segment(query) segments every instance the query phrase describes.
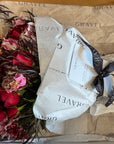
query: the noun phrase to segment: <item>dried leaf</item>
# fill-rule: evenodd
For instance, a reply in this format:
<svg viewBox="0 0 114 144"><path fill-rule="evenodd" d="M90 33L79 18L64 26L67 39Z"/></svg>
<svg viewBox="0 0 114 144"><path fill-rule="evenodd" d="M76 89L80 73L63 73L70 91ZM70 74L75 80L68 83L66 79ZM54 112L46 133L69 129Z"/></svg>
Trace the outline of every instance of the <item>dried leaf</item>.
<svg viewBox="0 0 114 144"><path fill-rule="evenodd" d="M22 11L26 13L27 13L33 17L35 17L33 13L28 10L26 11Z"/></svg>
<svg viewBox="0 0 114 144"><path fill-rule="evenodd" d="M9 8L5 6L0 4L0 9L3 8L9 9Z"/></svg>
<svg viewBox="0 0 114 144"><path fill-rule="evenodd" d="M3 18L6 23L12 24L12 21L16 18L18 17L16 16L14 16L10 18Z"/></svg>
<svg viewBox="0 0 114 144"><path fill-rule="evenodd" d="M30 15L29 16L30 21L34 22L34 17L35 17L33 13L28 10L26 11L22 11L24 12Z"/></svg>

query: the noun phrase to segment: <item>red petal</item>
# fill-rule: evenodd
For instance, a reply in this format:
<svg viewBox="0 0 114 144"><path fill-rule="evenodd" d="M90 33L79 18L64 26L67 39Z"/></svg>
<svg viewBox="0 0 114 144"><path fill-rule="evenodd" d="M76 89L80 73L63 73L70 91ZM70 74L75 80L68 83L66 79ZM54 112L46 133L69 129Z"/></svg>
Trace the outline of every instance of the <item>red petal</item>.
<svg viewBox="0 0 114 144"><path fill-rule="evenodd" d="M2 105L0 105L0 111L3 111Z"/></svg>
<svg viewBox="0 0 114 144"><path fill-rule="evenodd" d="M3 121L6 116L6 115L4 112L0 112L0 122Z"/></svg>
<svg viewBox="0 0 114 144"><path fill-rule="evenodd" d="M18 65L19 66L22 65L21 62L27 66L31 67L33 63L33 61L32 58L30 56L24 56L20 54L17 54L16 58L18 59L18 60L15 59L13 59L13 65ZM20 63L19 61L21 61ZM20 60L18 61L18 60Z"/></svg>
<svg viewBox="0 0 114 144"><path fill-rule="evenodd" d="M12 106L17 105L19 103L20 99L19 95L16 93L9 93L9 95L6 100L4 106L4 107L8 108Z"/></svg>
<svg viewBox="0 0 114 144"><path fill-rule="evenodd" d="M14 29L10 29L8 33L7 37L10 38L18 39L21 33L21 29L19 28L12 28Z"/></svg>
<svg viewBox="0 0 114 144"><path fill-rule="evenodd" d="M20 38L19 37L21 33L22 32L18 29L14 29L12 32L12 37L16 38Z"/></svg>
<svg viewBox="0 0 114 144"><path fill-rule="evenodd" d="M2 101L4 102L7 98L9 94L6 92L4 88L0 87L0 96Z"/></svg>
<svg viewBox="0 0 114 144"><path fill-rule="evenodd" d="M11 108L9 108L7 109L7 113L9 118L16 114L18 111L19 110L15 107Z"/></svg>
<svg viewBox="0 0 114 144"><path fill-rule="evenodd" d="M25 21L24 20L20 18L21 19L15 20L13 22L13 27L18 26L20 26L25 25Z"/></svg>

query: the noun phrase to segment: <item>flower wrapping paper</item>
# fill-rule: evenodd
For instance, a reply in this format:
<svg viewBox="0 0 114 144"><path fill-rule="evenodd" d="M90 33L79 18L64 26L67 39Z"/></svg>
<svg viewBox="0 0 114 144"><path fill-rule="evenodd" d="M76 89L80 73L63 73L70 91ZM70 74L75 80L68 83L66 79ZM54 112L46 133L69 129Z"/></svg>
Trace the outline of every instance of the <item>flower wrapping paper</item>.
<svg viewBox="0 0 114 144"><path fill-rule="evenodd" d="M57 133L63 133L64 129L61 122L74 118L78 117L82 114L91 106L95 103L97 93L95 89L91 86L94 78L97 74L94 70L92 62L92 56L90 50L86 47L80 45L77 36L78 35L82 36L85 39L75 28L71 28L65 29L57 22L51 18L41 17L36 19L36 30L38 34L37 37L39 48L40 66L41 70L42 82L37 94L37 99L33 108L34 113L37 118L47 120L47 128L51 131ZM112 83L112 79L110 75L110 78L105 78L105 83ZM49 29L48 25L50 26L50 30L43 33L42 29ZM105 89L107 89L105 93L107 96L109 89L106 84ZM114 112L111 110L107 108L107 112ZM104 61L104 67L108 62L109 61ZM100 114L104 114L103 110Z"/></svg>
<svg viewBox="0 0 114 144"><path fill-rule="evenodd" d="M77 6L58 5L33 3L19 2L13 2L1 1L0 3L3 4L12 9L12 5L14 5L13 10L17 16L22 15L22 9L25 10L30 9L33 13L34 11L35 16L50 16L54 18L61 23L65 27L70 25L78 29L87 39L100 53L101 54L107 54L114 53L114 49L112 49L114 42L114 40L112 36L114 33L113 25L114 21L113 16L114 6L111 5L107 6L97 6L93 7ZM64 122L64 128L65 128L64 132L66 136L64 140L63 137L58 137L59 141L60 139L64 141L66 140L71 141L94 141L103 140L103 141L107 139L109 140L113 140L113 138L109 137L110 138L101 135L105 135L109 136L109 135L114 133L114 127L112 127L114 124L114 114L112 113L102 115L98 116L92 116L88 113L86 113L81 116L77 118L70 120ZM7 31L7 27L3 25L5 24L1 21L1 26L0 31L3 33ZM44 135L48 136L53 134L51 134L47 132L46 131ZM76 135L80 133L85 135L82 139L82 135ZM94 132L94 135L90 135L93 134ZM90 136L88 134L89 132Z"/></svg>

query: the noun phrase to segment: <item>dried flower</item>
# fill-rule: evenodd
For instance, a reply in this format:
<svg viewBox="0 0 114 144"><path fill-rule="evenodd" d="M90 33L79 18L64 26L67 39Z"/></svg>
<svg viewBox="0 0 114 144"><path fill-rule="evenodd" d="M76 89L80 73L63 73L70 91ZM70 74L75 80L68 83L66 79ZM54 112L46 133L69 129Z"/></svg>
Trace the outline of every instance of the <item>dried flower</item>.
<svg viewBox="0 0 114 144"><path fill-rule="evenodd" d="M29 38L34 39L32 40L36 40L35 29L35 24L33 22L29 22L28 25L27 29L25 29L24 34L26 36Z"/></svg>
<svg viewBox="0 0 114 144"><path fill-rule="evenodd" d="M4 88L0 87L0 98L3 103L4 101L4 106L5 108L9 108L10 107L18 104L20 100L20 99L19 95L15 92L11 93L13 92L9 93L7 93Z"/></svg>
<svg viewBox="0 0 114 144"><path fill-rule="evenodd" d="M17 73L14 78L14 79L16 82L16 87L15 92L17 88L18 91L19 90L21 90L26 84L26 78L21 74Z"/></svg>
<svg viewBox="0 0 114 144"><path fill-rule="evenodd" d="M0 103L0 136L2 139L6 137L10 139L14 138L14 140L18 139L22 140L25 139L29 140L33 135L36 131L35 127L37 122L34 117L32 109L33 104L35 100L38 87L40 83L39 68L38 62L37 45L34 20L34 15L29 11L25 12L30 15L29 16L27 20L23 17L17 18L17 16L13 16L9 18L9 14L11 13L8 9L8 8L4 6L2 7L0 5L0 9L2 8L1 13L2 13L2 11L5 16L4 20L6 21L4 22L11 24L11 26L5 38L0 38L0 43L1 47L0 52ZM32 94L32 99L31 97Z"/></svg>
<svg viewBox="0 0 114 144"><path fill-rule="evenodd" d="M31 54L28 52L22 52L22 55L21 53L17 53L15 58L13 58L13 65L22 66L23 66L23 68L32 67L33 61ZM26 67L26 66L27 66L28 67Z"/></svg>
<svg viewBox="0 0 114 144"><path fill-rule="evenodd" d="M5 39L2 43L1 47L2 47L7 50L16 50L18 46L18 41L14 39L10 38L9 39Z"/></svg>
<svg viewBox="0 0 114 144"><path fill-rule="evenodd" d="M23 31L24 33L25 28L26 30L28 26L26 25L28 24L26 24L24 19L22 19L24 17L19 18L21 19L16 20L15 20L11 23L13 23L13 25L12 29L10 29L7 35L7 38L19 39L20 36Z"/></svg>
<svg viewBox="0 0 114 144"><path fill-rule="evenodd" d="M11 123L13 124L7 126L6 129L8 133L9 133L12 138L18 139L22 139L22 137L23 139L23 135L24 137L24 138L27 138L27 135L25 135L25 137L24 135L25 134L25 130L21 127L18 126L16 122Z"/></svg>
<svg viewBox="0 0 114 144"><path fill-rule="evenodd" d="M8 118L6 116L0 123L0 134L3 140L4 137L9 137L9 135L6 130L5 127L6 126L8 122Z"/></svg>
<svg viewBox="0 0 114 144"><path fill-rule="evenodd" d="M17 123L17 120L11 119L8 120L7 116L3 121L0 122L0 134L2 138L2 139L6 137L8 137L8 139L14 138L15 139L22 139L20 140L24 139L23 140L28 138L28 136L29 135L25 134L25 129L24 131L23 127L19 127Z"/></svg>
<svg viewBox="0 0 114 144"><path fill-rule="evenodd" d="M5 90L9 93L14 91L21 90L26 84L26 79L22 74L16 73L14 77L9 77L4 79L2 83L2 88L3 86Z"/></svg>
<svg viewBox="0 0 114 144"><path fill-rule="evenodd" d="M13 21L12 24L13 22L13 27L15 27L25 25L25 23L24 16L21 16L20 18Z"/></svg>
<svg viewBox="0 0 114 144"><path fill-rule="evenodd" d="M22 32L20 28L12 28L14 29L10 29L7 36L9 38L18 39L20 36L21 32Z"/></svg>

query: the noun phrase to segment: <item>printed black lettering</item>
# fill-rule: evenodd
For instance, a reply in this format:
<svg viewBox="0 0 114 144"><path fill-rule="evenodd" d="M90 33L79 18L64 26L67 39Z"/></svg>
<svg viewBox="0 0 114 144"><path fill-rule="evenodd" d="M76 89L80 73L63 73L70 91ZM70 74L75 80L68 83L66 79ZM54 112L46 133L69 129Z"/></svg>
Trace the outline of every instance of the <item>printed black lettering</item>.
<svg viewBox="0 0 114 144"><path fill-rule="evenodd" d="M108 6L95 6L94 9L97 10L106 10L107 9L108 10L113 8L114 7L110 5Z"/></svg>
<svg viewBox="0 0 114 144"><path fill-rule="evenodd" d="M82 103L78 102L77 103L77 107L82 106Z"/></svg>
<svg viewBox="0 0 114 144"><path fill-rule="evenodd" d="M39 31L59 31L59 28L57 27L53 27L45 26L47 27L43 26L39 26Z"/></svg>
<svg viewBox="0 0 114 144"><path fill-rule="evenodd" d="M66 103L67 104L71 105L71 100L69 98Z"/></svg>
<svg viewBox="0 0 114 144"><path fill-rule="evenodd" d="M77 37L76 33L73 33L73 38L76 38Z"/></svg>
<svg viewBox="0 0 114 144"><path fill-rule="evenodd" d="M57 117L53 117L53 120L56 121L57 119Z"/></svg>
<svg viewBox="0 0 114 144"><path fill-rule="evenodd" d="M59 31L59 28L57 26L57 31Z"/></svg>
<svg viewBox="0 0 114 144"><path fill-rule="evenodd" d="M72 30L68 30L68 31L70 34L71 36L72 34Z"/></svg>
<svg viewBox="0 0 114 144"><path fill-rule="evenodd" d="M62 98L61 102L64 103L66 102L66 97L62 96Z"/></svg>
<svg viewBox="0 0 114 144"><path fill-rule="evenodd" d="M72 105L75 106L76 105L76 101L72 100Z"/></svg>
<svg viewBox="0 0 114 144"><path fill-rule="evenodd" d="M44 28L47 30L48 31L49 30L49 26Z"/></svg>
<svg viewBox="0 0 114 144"><path fill-rule="evenodd" d="M80 105L80 107L86 104L80 102L73 99L70 99L64 96L60 95L57 96L59 97L58 102L59 102L63 104L69 105L75 107L79 107Z"/></svg>
<svg viewBox="0 0 114 144"><path fill-rule="evenodd" d="M39 26L39 31L43 31L44 30L42 26Z"/></svg>
<svg viewBox="0 0 114 144"><path fill-rule="evenodd" d="M47 116L46 120L52 120L54 118L48 117Z"/></svg>
<svg viewBox="0 0 114 144"><path fill-rule="evenodd" d="M101 24L95 23L85 23L75 22L75 26L77 27L86 28L97 28L101 27Z"/></svg>
<svg viewBox="0 0 114 144"><path fill-rule="evenodd" d="M45 7L47 6L45 4L33 3L22 2L18 2L19 5L26 6L28 5L36 7L34 6Z"/></svg>
<svg viewBox="0 0 114 144"><path fill-rule="evenodd" d="M61 97L61 95L58 95L59 97L58 101L60 101Z"/></svg>

